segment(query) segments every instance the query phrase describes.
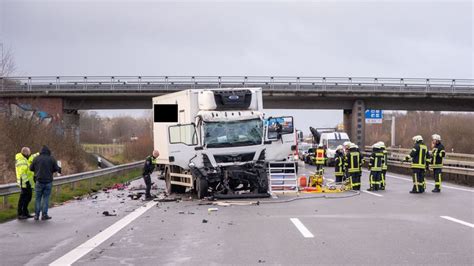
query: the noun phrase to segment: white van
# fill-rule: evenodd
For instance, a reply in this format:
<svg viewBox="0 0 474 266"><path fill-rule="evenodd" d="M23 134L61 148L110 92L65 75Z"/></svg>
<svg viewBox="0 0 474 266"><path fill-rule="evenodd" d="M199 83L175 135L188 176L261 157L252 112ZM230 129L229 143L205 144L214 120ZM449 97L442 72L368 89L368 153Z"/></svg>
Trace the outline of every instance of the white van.
<svg viewBox="0 0 474 266"><path fill-rule="evenodd" d="M325 146L327 149L328 165L332 165L334 162L334 160L336 149L339 145L343 145L344 142L349 141L349 137L347 133L343 132L323 132L325 133L321 133L320 143L318 144Z"/></svg>

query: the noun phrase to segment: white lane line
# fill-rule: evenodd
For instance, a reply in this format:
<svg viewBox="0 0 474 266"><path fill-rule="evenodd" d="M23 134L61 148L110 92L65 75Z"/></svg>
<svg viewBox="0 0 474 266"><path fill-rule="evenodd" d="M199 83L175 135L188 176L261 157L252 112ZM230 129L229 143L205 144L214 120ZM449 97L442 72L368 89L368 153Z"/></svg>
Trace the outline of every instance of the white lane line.
<svg viewBox="0 0 474 266"><path fill-rule="evenodd" d="M447 188L462 191L474 193L474 190L472 189L468 189L456 187L451 186L442 184L442 188ZM410 182L413 182L411 178L407 178L393 175L394 174L387 174L387 177L389 177L393 178ZM435 184L432 182L426 182L426 183L434 186ZM370 171L366 170L362 170L365 172L370 173Z"/></svg>
<svg viewBox="0 0 474 266"><path fill-rule="evenodd" d="M474 193L474 190L470 189L460 188L447 185L442 184L441 187L442 188L447 188L462 191ZM389 177L391 177L396 179L403 180L411 182L413 182L412 179L396 176L389 174L386 175ZM434 186L435 184L432 182L426 182L426 183Z"/></svg>
<svg viewBox="0 0 474 266"><path fill-rule="evenodd" d="M298 218L290 218L290 219L295 226L305 238L314 238L314 236L301 222Z"/></svg>
<svg viewBox="0 0 474 266"><path fill-rule="evenodd" d="M158 203L153 201L152 202L148 202L145 206L141 206L120 220L116 222L106 229L92 238L69 252L63 256L59 258L50 264L54 266L59 265L70 265L72 264L91 251L105 241L118 232L137 218L143 214Z"/></svg>
<svg viewBox="0 0 474 266"><path fill-rule="evenodd" d="M452 217L448 216L440 216L441 218L449 220L453 222L455 222L469 227L474 228L474 224L469 223Z"/></svg>
<svg viewBox="0 0 474 266"><path fill-rule="evenodd" d="M381 197L383 197L383 195L368 191L364 190L359 190L362 192L376 196Z"/></svg>

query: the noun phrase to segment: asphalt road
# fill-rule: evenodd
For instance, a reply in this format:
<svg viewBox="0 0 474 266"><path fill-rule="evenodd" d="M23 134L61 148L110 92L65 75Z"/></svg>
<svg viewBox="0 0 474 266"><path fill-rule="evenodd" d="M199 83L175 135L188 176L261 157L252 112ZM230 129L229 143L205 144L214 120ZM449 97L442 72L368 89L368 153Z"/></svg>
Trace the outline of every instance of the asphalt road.
<svg viewBox="0 0 474 266"><path fill-rule="evenodd" d="M420 195L408 194L411 187L411 177L389 174L387 190L374 193L361 192L359 196L352 193L332 194L329 198L306 194L299 197L315 196L319 198L303 199L285 203L274 203L294 198L293 194L263 201L258 205L218 207L218 211L207 212L215 206L199 205L202 201L189 199L186 194L181 202L145 203L127 198L129 191L114 191L99 194L97 199L85 199L68 203L50 210L52 221L12 221L0 225L0 265L43 265L55 262L61 263L72 262L76 265L155 265L270 264L421 264L474 265L474 189L446 183L441 194L427 193ZM300 174L308 173L315 170L312 166L300 167ZM368 172L363 173L363 189L368 188ZM105 217L101 214L105 209L119 216ZM325 176L332 179L332 170L327 168ZM132 187L137 187L142 181L133 182ZM434 187L428 184L428 192Z"/></svg>

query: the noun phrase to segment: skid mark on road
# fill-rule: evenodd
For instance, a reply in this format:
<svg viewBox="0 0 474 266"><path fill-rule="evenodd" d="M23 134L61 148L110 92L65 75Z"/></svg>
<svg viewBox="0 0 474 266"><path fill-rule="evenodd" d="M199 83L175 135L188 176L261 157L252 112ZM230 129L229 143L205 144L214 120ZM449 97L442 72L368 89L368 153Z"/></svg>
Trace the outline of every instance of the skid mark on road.
<svg viewBox="0 0 474 266"><path fill-rule="evenodd" d="M92 238L53 262L49 265L71 265L85 255L114 235L126 226L146 212L148 210L157 204L157 202L148 202L145 206L141 206L120 220L116 222L106 229Z"/></svg>
<svg viewBox="0 0 474 266"><path fill-rule="evenodd" d="M303 237L308 238L314 238L314 236L302 223L298 218L290 218L291 221L300 232L303 236Z"/></svg>
<svg viewBox="0 0 474 266"><path fill-rule="evenodd" d="M473 228L474 228L474 224L463 221L449 216L440 216L441 218L457 223Z"/></svg>

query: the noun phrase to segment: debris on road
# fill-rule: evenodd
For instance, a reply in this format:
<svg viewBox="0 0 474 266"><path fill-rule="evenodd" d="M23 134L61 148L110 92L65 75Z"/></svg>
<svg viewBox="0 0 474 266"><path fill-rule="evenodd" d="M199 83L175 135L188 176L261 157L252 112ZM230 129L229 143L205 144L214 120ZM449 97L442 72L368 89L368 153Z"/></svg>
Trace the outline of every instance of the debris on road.
<svg viewBox="0 0 474 266"><path fill-rule="evenodd" d="M141 198L145 193L143 192L136 192L138 193L133 193L128 195L128 197L129 197L133 200L137 200Z"/></svg>
<svg viewBox="0 0 474 266"><path fill-rule="evenodd" d="M181 201L181 198L157 198L155 199L154 200L154 201L161 202L174 202Z"/></svg>
<svg viewBox="0 0 474 266"><path fill-rule="evenodd" d="M208 212L211 213L209 212L214 212L218 211L218 208L208 208Z"/></svg>
<svg viewBox="0 0 474 266"><path fill-rule="evenodd" d="M105 216L117 216L117 214L112 214L108 211L104 211L102 214Z"/></svg>
<svg viewBox="0 0 474 266"><path fill-rule="evenodd" d="M203 218L202 223L208 223L208 220L204 219Z"/></svg>

